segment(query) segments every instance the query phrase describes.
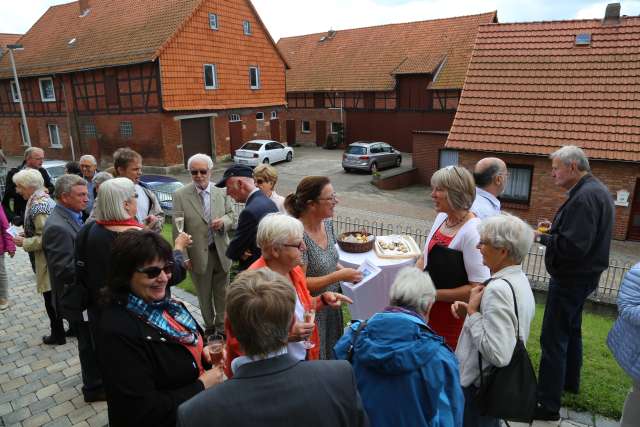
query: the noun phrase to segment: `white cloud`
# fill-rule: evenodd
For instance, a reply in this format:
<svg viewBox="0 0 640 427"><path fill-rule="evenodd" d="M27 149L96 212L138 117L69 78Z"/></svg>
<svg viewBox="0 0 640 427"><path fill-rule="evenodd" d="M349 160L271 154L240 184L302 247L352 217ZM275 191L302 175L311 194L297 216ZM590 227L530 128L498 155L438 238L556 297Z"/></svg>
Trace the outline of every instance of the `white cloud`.
<svg viewBox="0 0 640 427"><path fill-rule="evenodd" d="M613 2L612 0L610 1L602 1L594 3L579 9L576 13L575 18L578 19L582 19L603 18L607 4ZM629 1L621 1L621 15L626 15L631 16L640 14L640 1L634 0Z"/></svg>

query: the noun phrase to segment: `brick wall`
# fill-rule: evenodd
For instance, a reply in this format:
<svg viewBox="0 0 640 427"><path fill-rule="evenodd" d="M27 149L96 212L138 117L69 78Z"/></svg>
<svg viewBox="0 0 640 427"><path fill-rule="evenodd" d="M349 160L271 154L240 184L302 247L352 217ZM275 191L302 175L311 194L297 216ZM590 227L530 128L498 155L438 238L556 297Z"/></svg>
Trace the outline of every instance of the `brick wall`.
<svg viewBox="0 0 640 427"><path fill-rule="evenodd" d="M412 154L413 165L418 171L419 182L429 186L431 177L438 168L439 164L439 151L443 148L447 138L447 134L425 133L414 132L413 135Z"/></svg>
<svg viewBox="0 0 640 427"><path fill-rule="evenodd" d="M45 152L46 158L55 159L71 159L69 130L65 116L54 116L52 117L28 117L27 122L32 146L42 148ZM20 129L21 117L0 117L0 144L5 154L11 156L21 156L24 152L26 146L22 145ZM48 124L57 124L62 148L52 148L50 142L48 128Z"/></svg>
<svg viewBox="0 0 640 427"><path fill-rule="evenodd" d="M566 198L565 190L555 185L551 176L551 161L545 157L509 155L499 155L507 164L522 165L529 165L533 167L531 194L529 204L503 203L504 209L520 217L535 226L541 218L552 219L555 213ZM640 170L636 164L619 162L591 161L590 163L593 175L602 181L610 190L614 199L617 191L623 189L629 191L630 195L634 194L637 179L640 175ZM629 207L615 206L616 215L615 219L614 240L626 240L633 200L630 200ZM472 170L476 162L481 158L495 154L476 152L460 152L460 164Z"/></svg>
<svg viewBox="0 0 640 427"><path fill-rule="evenodd" d="M330 135L331 126L331 122L341 122L341 117L340 110L328 109L300 109L292 108L287 110L286 120L296 120L296 143L304 145L316 145L317 137L316 121L326 121L326 135ZM302 120L310 121L310 132L302 133ZM282 129L283 140L286 137L286 125ZM343 111L342 116L344 120L346 117L346 112ZM281 118L281 123L287 122ZM322 146L327 141L321 141Z"/></svg>

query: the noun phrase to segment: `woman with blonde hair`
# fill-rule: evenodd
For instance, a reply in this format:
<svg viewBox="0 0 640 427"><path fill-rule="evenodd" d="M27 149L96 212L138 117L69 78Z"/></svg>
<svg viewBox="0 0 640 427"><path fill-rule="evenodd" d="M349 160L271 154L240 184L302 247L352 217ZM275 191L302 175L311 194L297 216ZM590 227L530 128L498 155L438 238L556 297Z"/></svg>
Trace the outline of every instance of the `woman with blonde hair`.
<svg viewBox="0 0 640 427"><path fill-rule="evenodd" d="M275 192L275 188L278 178L277 170L272 166L268 164L260 164L254 169L253 174L255 184L264 194L274 202L281 213L287 213L284 206L285 198Z"/></svg>

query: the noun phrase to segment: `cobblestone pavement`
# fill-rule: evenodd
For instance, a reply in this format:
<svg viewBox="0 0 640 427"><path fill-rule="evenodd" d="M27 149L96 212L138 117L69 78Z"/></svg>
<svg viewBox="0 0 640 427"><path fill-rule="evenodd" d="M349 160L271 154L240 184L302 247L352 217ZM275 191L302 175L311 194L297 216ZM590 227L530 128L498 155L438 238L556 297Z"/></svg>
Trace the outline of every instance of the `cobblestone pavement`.
<svg viewBox="0 0 640 427"><path fill-rule="evenodd" d="M63 346L47 346L41 343L42 336L49 333L48 319L45 312L42 297L35 291L35 280L26 253L19 249L14 258L5 257L9 283L9 309L0 312L0 426L104 426L108 424L106 402L85 404L81 391L81 380L76 338L70 338ZM534 422L533 427L619 427L618 422L589 414L562 409L562 422ZM184 301L201 325L202 321L196 297L179 289L174 289L173 294ZM515 427L522 427L526 424L510 423Z"/></svg>

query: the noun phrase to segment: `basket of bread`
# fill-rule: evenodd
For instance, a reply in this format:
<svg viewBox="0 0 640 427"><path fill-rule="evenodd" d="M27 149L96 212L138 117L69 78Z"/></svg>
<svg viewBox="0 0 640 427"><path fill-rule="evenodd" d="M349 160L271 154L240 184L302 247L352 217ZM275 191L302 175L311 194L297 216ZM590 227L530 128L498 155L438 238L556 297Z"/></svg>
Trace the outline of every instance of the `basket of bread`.
<svg viewBox="0 0 640 427"><path fill-rule="evenodd" d="M338 244L341 249L346 252L357 253L362 253L370 251L374 245L375 239L374 235L365 231L355 231L351 232L346 232L339 235L337 241Z"/></svg>

